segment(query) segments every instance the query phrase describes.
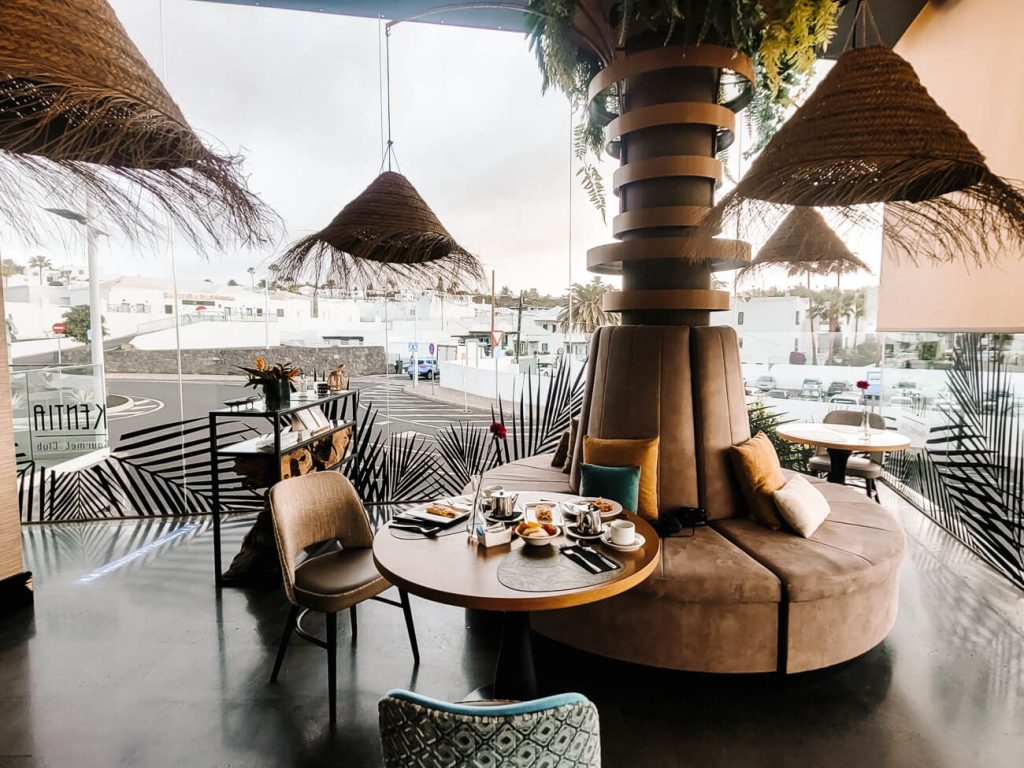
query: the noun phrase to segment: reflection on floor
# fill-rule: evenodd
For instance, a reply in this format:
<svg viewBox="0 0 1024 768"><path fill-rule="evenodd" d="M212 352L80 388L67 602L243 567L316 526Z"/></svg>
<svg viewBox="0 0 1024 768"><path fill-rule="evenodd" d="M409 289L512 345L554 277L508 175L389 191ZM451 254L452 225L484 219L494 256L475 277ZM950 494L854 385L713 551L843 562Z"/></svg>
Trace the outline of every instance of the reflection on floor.
<svg viewBox="0 0 1024 768"><path fill-rule="evenodd" d="M373 603L361 607L359 644L352 649L346 621L341 622L339 664L339 728L333 735L326 726L325 664L322 650L295 641L278 685L266 683L286 609L281 592L228 589L218 596L212 585L212 549L207 520L90 523L26 528L24 539L37 590L35 612L0 624L0 766L379 766L376 701L390 687L410 687L441 698L457 698L487 679L495 655L493 618L412 598L424 663L414 671L399 610ZM1024 634L1016 621L1024 596L1005 589L955 543L912 511L901 510L911 534L898 624L885 644L840 668L788 678L771 675L722 677L671 673L606 662L538 641L542 684L550 691L580 690L600 706L605 766L1019 766L1024 744ZM227 539L239 542L247 521L231 521Z"/></svg>

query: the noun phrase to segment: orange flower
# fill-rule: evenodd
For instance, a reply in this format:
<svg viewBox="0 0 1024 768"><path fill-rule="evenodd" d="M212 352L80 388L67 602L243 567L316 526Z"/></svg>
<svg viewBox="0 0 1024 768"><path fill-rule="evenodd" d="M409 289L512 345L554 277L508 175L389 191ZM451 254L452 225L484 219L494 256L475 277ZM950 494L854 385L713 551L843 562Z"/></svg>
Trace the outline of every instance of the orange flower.
<svg viewBox="0 0 1024 768"><path fill-rule="evenodd" d="M261 357L255 357L255 365L256 369L261 371L265 369L266 365L265 360Z"/></svg>

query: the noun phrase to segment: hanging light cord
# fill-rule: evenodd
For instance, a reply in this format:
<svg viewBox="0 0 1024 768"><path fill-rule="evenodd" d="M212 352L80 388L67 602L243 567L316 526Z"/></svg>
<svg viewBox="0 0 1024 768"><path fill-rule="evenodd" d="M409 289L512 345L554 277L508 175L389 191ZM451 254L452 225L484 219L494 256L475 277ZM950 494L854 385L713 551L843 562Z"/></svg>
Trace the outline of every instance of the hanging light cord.
<svg viewBox="0 0 1024 768"><path fill-rule="evenodd" d="M386 162L388 172L392 170L392 161L400 173L401 171L393 146L391 112L391 88L390 65L390 38L391 32L390 25L385 25L385 83L386 105L386 122L387 136L386 145L380 168L382 173Z"/></svg>

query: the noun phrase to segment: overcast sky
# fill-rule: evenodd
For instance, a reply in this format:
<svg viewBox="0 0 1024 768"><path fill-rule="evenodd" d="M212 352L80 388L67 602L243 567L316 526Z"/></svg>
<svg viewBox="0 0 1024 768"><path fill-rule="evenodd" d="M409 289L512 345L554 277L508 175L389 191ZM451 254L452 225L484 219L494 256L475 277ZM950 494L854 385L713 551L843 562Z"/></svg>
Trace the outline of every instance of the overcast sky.
<svg viewBox="0 0 1024 768"><path fill-rule="evenodd" d="M284 218L284 244L322 227L351 199L370 183L379 171L382 150L378 22L371 19L180 0L163 0L162 30L159 0L110 0L123 24L193 125L207 139L244 156L253 189ZM584 196L570 170L570 121L568 100L558 92L541 95L541 76L522 34L407 22L393 29L391 41L392 125L398 164L455 238L496 271L497 285L560 292L569 283L570 220L572 281L586 281L585 250L611 240L610 230ZM246 281L249 265L262 271L273 255L229 252L201 259L179 240L174 247L179 277ZM168 250L134 247L105 237L101 242L102 273L170 276ZM77 240L50 245L53 261L85 258ZM4 253L22 259L39 250L11 243ZM878 256L858 249L869 262Z"/></svg>

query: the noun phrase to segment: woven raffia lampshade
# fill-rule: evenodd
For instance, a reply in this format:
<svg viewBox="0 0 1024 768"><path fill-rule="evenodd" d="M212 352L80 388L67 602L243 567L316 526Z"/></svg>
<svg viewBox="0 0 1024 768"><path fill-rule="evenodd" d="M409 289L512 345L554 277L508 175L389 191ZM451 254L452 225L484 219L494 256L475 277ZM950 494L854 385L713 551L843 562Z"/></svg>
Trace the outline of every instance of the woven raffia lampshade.
<svg viewBox="0 0 1024 768"><path fill-rule="evenodd" d="M284 278L297 278L301 275L313 275L317 279L332 279L342 285L365 284L381 285L391 281L397 286L434 285L439 278L446 283L476 283L482 278L482 269L477 259L456 242L405 176L392 171L384 171L322 230L295 243L278 261L279 273Z"/></svg>
<svg viewBox="0 0 1024 768"><path fill-rule="evenodd" d="M886 202L886 230L896 248L915 258L985 260L992 244L1005 240L1024 240L1024 197L1018 187L994 175L970 139L928 94L910 64L885 45L847 50L806 101L771 140L732 192L713 209L706 224L720 228L725 220L759 220L771 215L773 206L813 206L834 208L855 221L871 218L860 206Z"/></svg>
<svg viewBox="0 0 1024 768"><path fill-rule="evenodd" d="M869 266L851 252L816 209L805 207L796 207L786 217L760 250L752 263L739 274L750 273L769 266L780 266L788 269L791 274L802 272L822 274L845 274L861 271L870 272Z"/></svg>
<svg viewBox="0 0 1024 768"><path fill-rule="evenodd" d="M36 205L79 207L84 193L103 217L127 232L161 219L146 202L162 207L193 242L232 233L248 243L262 239L273 216L248 189L238 170L238 158L217 155L203 144L134 44L105 0L5 0L0 9L0 212L27 226Z"/></svg>

